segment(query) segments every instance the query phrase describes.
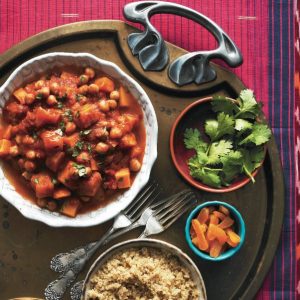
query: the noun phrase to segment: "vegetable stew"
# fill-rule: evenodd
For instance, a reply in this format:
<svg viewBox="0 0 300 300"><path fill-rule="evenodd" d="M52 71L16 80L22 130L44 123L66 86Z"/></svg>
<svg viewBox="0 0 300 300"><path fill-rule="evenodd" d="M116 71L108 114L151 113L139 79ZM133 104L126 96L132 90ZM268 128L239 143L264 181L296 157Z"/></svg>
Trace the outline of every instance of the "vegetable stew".
<svg viewBox="0 0 300 300"><path fill-rule="evenodd" d="M17 191L25 191L25 198L31 198L38 206L54 211L58 211L67 216L71 217L103 205L117 193L131 187L136 173L141 169L145 145L145 128L143 122L143 112L135 98L122 86L112 79L102 74L96 74L92 68L86 68L82 74L68 71L54 72L14 91L13 95L3 108L3 117L0 134L0 156L4 161L4 170L7 177L15 187Z"/></svg>

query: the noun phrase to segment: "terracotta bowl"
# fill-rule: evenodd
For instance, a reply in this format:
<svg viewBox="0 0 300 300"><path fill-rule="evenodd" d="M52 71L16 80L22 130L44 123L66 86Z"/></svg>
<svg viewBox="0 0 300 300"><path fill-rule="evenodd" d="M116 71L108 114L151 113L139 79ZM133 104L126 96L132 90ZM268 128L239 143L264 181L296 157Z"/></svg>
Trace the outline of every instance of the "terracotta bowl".
<svg viewBox="0 0 300 300"><path fill-rule="evenodd" d="M251 181L249 177L242 175L240 176L227 187L216 188L206 185L190 176L187 163L188 159L194 155L196 151L192 150L186 149L184 143L184 133L187 128L196 128L203 132L205 120L209 118L215 118L216 114L211 110L211 103L212 97L207 97L194 102L185 108L176 119L172 127L170 137L170 149L173 162L176 168L185 180L195 187L208 192L221 193L233 191L242 187ZM253 178L258 173L259 168L252 173ZM234 99L228 98L229 99L234 101Z"/></svg>

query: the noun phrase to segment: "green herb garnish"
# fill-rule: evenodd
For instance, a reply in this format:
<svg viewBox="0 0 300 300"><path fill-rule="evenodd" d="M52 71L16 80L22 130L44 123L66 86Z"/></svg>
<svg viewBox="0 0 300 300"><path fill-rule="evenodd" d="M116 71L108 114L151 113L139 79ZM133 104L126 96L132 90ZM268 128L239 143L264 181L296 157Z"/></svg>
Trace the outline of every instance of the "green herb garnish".
<svg viewBox="0 0 300 300"><path fill-rule="evenodd" d="M62 121L60 122L59 123L59 127L62 132L65 132L66 126L66 124Z"/></svg>
<svg viewBox="0 0 300 300"><path fill-rule="evenodd" d="M87 136L91 131L91 129L87 130L83 130L79 132L81 133L79 133L81 137Z"/></svg>
<svg viewBox="0 0 300 300"><path fill-rule="evenodd" d="M42 100L43 99L43 95L40 93L38 93L35 98L38 100Z"/></svg>
<svg viewBox="0 0 300 300"><path fill-rule="evenodd" d="M64 116L66 116L69 120L70 121L72 122L73 121L73 117L72 112L70 109L66 109L64 112Z"/></svg>
<svg viewBox="0 0 300 300"><path fill-rule="evenodd" d="M271 138L271 131L266 123L256 121L262 115L260 105L257 103L251 90L243 90L236 101L232 101L228 99L219 97L214 98L212 102L212 108L214 112L218 113L216 119L208 119L205 123L204 128L207 139L203 137L198 129L186 129L184 136L184 144L187 149L194 149L196 154L188 160L188 164L191 176L210 186L215 187L228 186L239 174L243 173L250 177L253 183L255 181L251 173L260 166L264 157L264 144Z"/></svg>
<svg viewBox="0 0 300 300"><path fill-rule="evenodd" d="M37 185L39 182L38 178L34 178L34 181Z"/></svg>
<svg viewBox="0 0 300 300"><path fill-rule="evenodd" d="M78 170L78 173L79 177L83 177L87 174L86 167L83 165L75 163L71 164Z"/></svg>

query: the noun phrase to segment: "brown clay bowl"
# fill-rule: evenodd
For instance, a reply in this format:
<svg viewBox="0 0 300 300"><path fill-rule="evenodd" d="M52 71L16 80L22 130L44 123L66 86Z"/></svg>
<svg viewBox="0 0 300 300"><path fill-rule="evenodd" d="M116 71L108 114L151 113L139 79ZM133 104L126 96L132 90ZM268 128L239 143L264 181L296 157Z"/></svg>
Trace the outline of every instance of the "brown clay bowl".
<svg viewBox="0 0 300 300"><path fill-rule="evenodd" d="M207 97L194 102L185 108L176 119L172 127L170 137L170 149L173 162L176 168L183 178L193 186L204 191L218 193L230 192L238 189L244 186L252 180L248 177L243 175L240 176L227 187L215 188L202 183L190 176L187 160L195 154L194 150L185 149L184 141L184 133L187 128L196 128L203 132L205 120L216 117L211 108L211 103L212 97ZM252 174L253 178L258 173L259 167ZM234 99L228 98L230 100L235 101Z"/></svg>

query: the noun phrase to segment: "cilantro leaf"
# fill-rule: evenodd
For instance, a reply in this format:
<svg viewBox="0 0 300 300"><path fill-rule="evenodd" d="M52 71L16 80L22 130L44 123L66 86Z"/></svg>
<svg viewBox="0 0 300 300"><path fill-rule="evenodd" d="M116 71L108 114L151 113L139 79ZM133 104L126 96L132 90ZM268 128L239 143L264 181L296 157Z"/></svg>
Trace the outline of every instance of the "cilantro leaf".
<svg viewBox="0 0 300 300"><path fill-rule="evenodd" d="M229 153L232 148L232 142L228 140L220 140L219 142L215 142L211 144L209 151L208 159L207 164L216 164L220 162L220 158L225 155Z"/></svg>
<svg viewBox="0 0 300 300"><path fill-rule="evenodd" d="M243 157L241 152L239 151L231 151L226 155L220 158L223 165L223 178L226 184L228 184L236 177L241 173L242 169L243 161Z"/></svg>
<svg viewBox="0 0 300 300"><path fill-rule="evenodd" d="M229 115L232 115L233 113L238 111L238 109L237 104L232 101L231 100L224 97L213 97L211 104L212 106L212 110L215 112L223 112Z"/></svg>
<svg viewBox="0 0 300 300"><path fill-rule="evenodd" d="M237 113L236 117L242 118L246 118L255 119L256 117L259 113L259 106L254 96L253 91L249 89L244 89L246 90L242 90L240 94L239 101L240 106L239 107L240 111Z"/></svg>
<svg viewBox="0 0 300 300"><path fill-rule="evenodd" d="M196 149L194 150L201 149L206 149L207 147L207 143L206 143L202 140L200 131L197 129L186 128L184 135L184 143L186 148L189 149Z"/></svg>
<svg viewBox="0 0 300 300"><path fill-rule="evenodd" d="M221 185L221 179L218 173L218 169L217 171L212 170L214 169L204 168L198 168L196 169L192 169L191 172L191 176L196 179L197 179L210 186L216 187L220 187Z"/></svg>
<svg viewBox="0 0 300 300"><path fill-rule="evenodd" d="M206 134L210 137L212 141L215 141L227 134L229 134L229 135L234 133L234 121L233 117L228 115L223 112L218 114L217 119L218 120L207 120L205 124L205 130Z"/></svg>
<svg viewBox="0 0 300 300"><path fill-rule="evenodd" d="M77 169L79 177L84 177L87 173L86 167L85 166L81 164L74 163L71 165Z"/></svg>
<svg viewBox="0 0 300 300"><path fill-rule="evenodd" d="M271 135L271 131L267 125L265 124L254 123L251 133L247 136L241 141L240 140L239 145L247 144L249 143L253 143L258 146L259 145L261 145L265 143L270 139Z"/></svg>
<svg viewBox="0 0 300 300"><path fill-rule="evenodd" d="M238 131L243 132L252 128L253 126L253 124L246 120L242 119L236 119L235 124L235 129Z"/></svg>

